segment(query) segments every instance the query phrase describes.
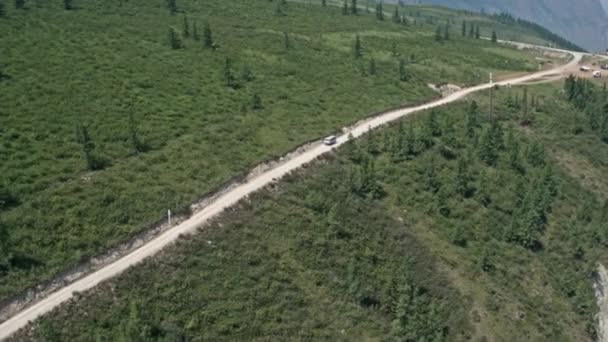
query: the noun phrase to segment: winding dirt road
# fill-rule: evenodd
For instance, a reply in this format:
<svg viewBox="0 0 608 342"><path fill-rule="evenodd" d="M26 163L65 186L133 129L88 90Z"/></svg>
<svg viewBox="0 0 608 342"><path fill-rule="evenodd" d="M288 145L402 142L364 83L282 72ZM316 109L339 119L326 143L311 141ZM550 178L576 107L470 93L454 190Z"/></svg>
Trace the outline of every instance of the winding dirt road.
<svg viewBox="0 0 608 342"><path fill-rule="evenodd" d="M38 317L50 311L72 297L75 292L82 292L92 288L100 283L120 274L130 267L155 254L176 240L182 235L191 233L224 210L258 190L343 144L348 140L348 133L357 138L368 131L411 114L454 102L474 93L490 88L493 85L488 83L459 91L439 100L420 106L392 111L362 122L338 137L337 142L334 146L317 145L304 152L245 182L220 196L199 212L180 224L168 230L139 248L110 264L66 286L18 313L0 325L0 340L5 339ZM514 85L528 82L554 74L564 72L574 65L578 64L584 54L580 53L558 50L573 55L573 59L567 64L557 68L495 83L497 85Z"/></svg>

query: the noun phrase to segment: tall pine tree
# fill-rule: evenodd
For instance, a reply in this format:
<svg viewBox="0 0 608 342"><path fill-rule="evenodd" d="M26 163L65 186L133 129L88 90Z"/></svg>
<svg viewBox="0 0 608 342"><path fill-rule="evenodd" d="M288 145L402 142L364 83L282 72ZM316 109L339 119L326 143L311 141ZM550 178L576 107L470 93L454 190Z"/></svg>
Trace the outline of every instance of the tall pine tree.
<svg viewBox="0 0 608 342"><path fill-rule="evenodd" d="M353 49L353 53L355 58L358 59L362 57L363 55L361 43L359 35L357 34L355 38L355 41Z"/></svg>
<svg viewBox="0 0 608 342"><path fill-rule="evenodd" d="M384 19L384 15L383 6L382 2L379 2L376 6L376 18L379 20L383 21Z"/></svg>
<svg viewBox="0 0 608 342"><path fill-rule="evenodd" d="M190 36L190 27L188 21L188 19L186 15L184 15L183 20L183 35L185 38L189 38Z"/></svg>
<svg viewBox="0 0 608 342"><path fill-rule="evenodd" d="M168 30L168 38L169 44L172 49L179 49L183 48L183 44L181 36L178 30L171 26Z"/></svg>
<svg viewBox="0 0 608 342"><path fill-rule="evenodd" d="M214 47L214 43L212 31L209 23L206 23L204 27L203 36L203 47L206 48L212 48Z"/></svg>
<svg viewBox="0 0 608 342"><path fill-rule="evenodd" d="M171 15L175 15L178 10L178 9L177 5L176 0L167 0L167 6L169 10Z"/></svg>

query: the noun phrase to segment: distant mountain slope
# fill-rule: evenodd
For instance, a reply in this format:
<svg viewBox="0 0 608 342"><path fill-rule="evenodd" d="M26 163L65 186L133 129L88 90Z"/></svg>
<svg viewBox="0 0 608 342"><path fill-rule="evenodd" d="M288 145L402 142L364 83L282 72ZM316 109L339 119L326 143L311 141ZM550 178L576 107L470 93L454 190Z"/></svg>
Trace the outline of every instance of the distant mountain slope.
<svg viewBox="0 0 608 342"><path fill-rule="evenodd" d="M569 0L512 0L508 1L498 0L423 0L419 2L475 11L496 12L508 12L514 15L537 23L590 50L604 50L608 45L608 0L579 0L575 1Z"/></svg>

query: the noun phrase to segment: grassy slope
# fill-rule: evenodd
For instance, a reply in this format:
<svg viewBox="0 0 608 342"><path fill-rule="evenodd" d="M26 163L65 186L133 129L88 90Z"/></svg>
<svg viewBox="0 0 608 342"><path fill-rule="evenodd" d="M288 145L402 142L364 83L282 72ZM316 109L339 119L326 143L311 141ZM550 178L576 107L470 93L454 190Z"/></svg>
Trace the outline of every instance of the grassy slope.
<svg viewBox="0 0 608 342"><path fill-rule="evenodd" d="M1 71L11 77L0 81L0 184L18 198L18 203L2 213L1 221L9 228L10 256L7 263L0 263L0 300L49 277L64 268L119 243L142 229L147 223L159 221L168 208L182 208L209 190L261 160L280 154L309 139L316 138L375 111L436 96L426 87L427 82L477 83L484 79L488 71L509 72L534 69L533 56L505 58L512 50L485 50L491 43L457 38L444 44L433 41L433 26L402 27L390 22L377 22L372 15L342 16L337 8L290 3L282 9L284 16L275 16L276 4L268 1L179 1L180 8L202 33L203 23L210 22L219 50L202 50L200 42L185 39L186 50L170 51L166 41L168 26L182 27L182 15L170 16L162 1L130 0L120 7L118 1L76 1L76 11L62 11L60 2L31 1L23 11L9 10L6 18L0 18ZM74 131L78 122L88 127L97 154L112 163L102 171L88 172ZM225 86L221 76L225 58L232 58L237 76L248 65L256 78L236 91ZM150 147L147 153L134 155L128 135L128 114L132 112L140 138ZM415 57L407 67L412 79L408 82L398 82L398 59L391 55L393 41L402 58ZM365 60L353 62L352 47L356 31L361 35ZM378 75L374 77L361 75L372 55L377 61ZM264 110L254 111L250 108L253 94L261 96ZM288 32L292 47L285 51L282 32Z"/></svg>
<svg viewBox="0 0 608 342"><path fill-rule="evenodd" d="M376 340L390 335L394 313L389 309L392 302L389 283L401 273L398 266L405 256L413 256L417 262L415 282L440 307L439 316L448 340L498 340L579 341L590 340L595 309L591 285L591 272L598 260L606 260L607 227L600 217L601 194L559 161L559 154L570 153L585 161L585 172L605 174L608 169L603 163L608 147L586 128L574 135L571 129L582 121L579 113L561 99L554 86L540 86L530 92L538 97L532 126L522 129L518 124L523 112L507 103L508 90L498 92L498 110L504 128L512 127L520 148L519 161L526 171L523 175L509 166L510 142L501 153L497 166L486 166L478 157L482 143L466 138L464 128L466 106L458 103L438 112L445 120L432 148L418 150L417 155L397 162L391 155L398 131L393 125L343 148L334 156L292 176L278 186L264 190L192 238L182 242L123 275L86 294L35 323L34 333L20 335L18 339L41 338L64 340L116 339L134 333L162 339L172 336L209 339L290 339L327 338L335 340ZM512 220L517 217L517 195L538 190L535 179L548 168L533 165L530 156L535 140L547 144L546 162L552 169L560 191L552 201L543 230L536 235L539 245L532 251L507 238ZM363 164L360 158L377 149L372 155L379 184L385 192L380 200L361 195L359 172ZM466 158L473 194L463 197L455 192L455 179L460 158ZM415 124L419 138L428 119L429 113L406 120L406 127ZM485 109L485 96L476 96ZM608 185L606 179L595 179L604 187ZM477 139L483 130L477 129Z"/></svg>

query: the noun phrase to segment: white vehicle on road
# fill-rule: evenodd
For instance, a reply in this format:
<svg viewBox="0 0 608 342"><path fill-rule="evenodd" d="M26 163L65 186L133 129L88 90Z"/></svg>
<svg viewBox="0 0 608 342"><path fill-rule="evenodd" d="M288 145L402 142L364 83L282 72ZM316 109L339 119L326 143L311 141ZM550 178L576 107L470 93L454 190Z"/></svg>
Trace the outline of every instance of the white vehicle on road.
<svg viewBox="0 0 608 342"><path fill-rule="evenodd" d="M323 142L325 145L330 146L336 144L337 140L337 137L333 135L326 137Z"/></svg>
<svg viewBox="0 0 608 342"><path fill-rule="evenodd" d="M602 78L602 74L601 71L594 71L592 75L593 75L593 78Z"/></svg>

